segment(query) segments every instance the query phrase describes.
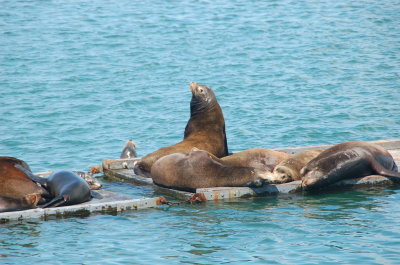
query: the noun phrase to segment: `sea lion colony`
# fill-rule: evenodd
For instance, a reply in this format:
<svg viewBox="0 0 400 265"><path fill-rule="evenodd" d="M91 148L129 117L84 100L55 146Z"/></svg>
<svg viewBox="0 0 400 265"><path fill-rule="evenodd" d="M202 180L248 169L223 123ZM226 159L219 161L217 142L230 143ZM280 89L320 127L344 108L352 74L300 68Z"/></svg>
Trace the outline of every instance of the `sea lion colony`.
<svg viewBox="0 0 400 265"><path fill-rule="evenodd" d="M343 179L361 177L374 174L378 174L389 178L395 182L400 182L400 174L392 156L383 148L374 144L358 141L347 142L339 144L325 150L313 150L302 152L293 156L282 152L261 148L248 149L234 154L229 154L223 112L212 89L204 85L191 82L190 87L192 94L190 105L190 118L185 128L183 140L176 144L158 149L138 160L134 168L134 173L147 177L151 177L156 185L180 190L193 191L197 188L202 188L222 186L257 186L301 180L303 189L309 191L321 189ZM100 188L101 184L92 177L90 173L75 173L68 171L55 172L48 178L40 178L32 173L28 165L24 161L11 157L0 157L0 211L11 211L39 207L60 206L81 203L89 200L94 196L91 189ZM120 158L136 158L136 143L129 139L125 145ZM97 173L94 169L91 173Z"/></svg>

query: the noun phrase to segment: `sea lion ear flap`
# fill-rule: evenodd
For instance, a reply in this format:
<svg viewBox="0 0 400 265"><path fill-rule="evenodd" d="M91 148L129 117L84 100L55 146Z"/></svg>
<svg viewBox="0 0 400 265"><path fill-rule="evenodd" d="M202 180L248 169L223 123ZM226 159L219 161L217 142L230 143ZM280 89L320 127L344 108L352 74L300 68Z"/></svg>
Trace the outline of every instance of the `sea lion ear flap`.
<svg viewBox="0 0 400 265"><path fill-rule="evenodd" d="M192 147L191 152L195 151L199 151L201 150L196 147Z"/></svg>

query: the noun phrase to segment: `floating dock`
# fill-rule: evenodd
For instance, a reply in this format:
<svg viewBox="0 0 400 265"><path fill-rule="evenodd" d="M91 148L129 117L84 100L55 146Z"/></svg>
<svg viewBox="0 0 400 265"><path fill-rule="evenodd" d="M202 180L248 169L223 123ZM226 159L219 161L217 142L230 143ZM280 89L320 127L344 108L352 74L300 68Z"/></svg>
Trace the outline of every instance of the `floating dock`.
<svg viewBox="0 0 400 265"><path fill-rule="evenodd" d="M294 181L289 183L279 184L272 184L257 188L241 187L218 187L197 189L196 194L204 200L218 200L257 196L274 195L286 194L301 193L301 181ZM123 181L138 185L150 185L155 189L166 194L171 195L179 199L190 199L195 193L186 192L159 187L153 183L152 179L142 177L134 174L133 169L135 159L114 159L112 160L104 160L102 164L103 171L106 176L123 180ZM385 177L376 175L364 177L363 178L349 179L341 181L332 185L335 188L356 188L368 186L379 186L395 185L392 181ZM400 138L393 140L386 140L372 141L370 142L380 145L389 151L397 163L400 167ZM333 145L320 145L316 146L276 149L282 151L291 154L295 154L306 150L315 149L327 149Z"/></svg>
<svg viewBox="0 0 400 265"><path fill-rule="evenodd" d="M113 214L127 210L136 210L158 206L165 200L163 197L145 198L134 199L124 196L105 190L98 190L97 192L103 197L99 199L94 198L90 201L76 205L50 208L39 208L20 211L8 212L0 213L0 223L15 221L30 220L35 219L48 220L54 218L74 216L87 216L93 213L102 213Z"/></svg>
<svg viewBox="0 0 400 265"><path fill-rule="evenodd" d="M149 186L163 194L176 198L178 200L187 200L193 198L210 201L215 200L227 200L242 197L247 197L273 195L280 195L297 193L301 193L301 181L296 181L284 184L268 185L259 188L239 187L220 187L197 189L195 193L186 192L160 187L154 184L152 179L142 177L134 174L133 169L134 163L138 158L136 159L118 159L104 160L101 166L106 176L137 185L142 185ZM143 198L135 199L105 190L97 190L103 198L99 199L94 198L90 201L76 205L43 209L39 208L21 211L9 212L0 213L0 223L35 219L46 220L63 217L76 216L87 216L93 213L100 213L115 214L122 211L129 210L136 210L154 207L165 204L166 200L163 196L152 198ZM382 186L393 185L394 183L385 177L374 175L356 179L347 179L332 185L335 188L347 187L356 188L368 186ZM392 140L372 141L382 146L390 152L400 167L400 139ZM330 147L330 145L315 146L279 149L277 150L292 154L311 149L325 149ZM36 174L46 177L52 172L51 171Z"/></svg>

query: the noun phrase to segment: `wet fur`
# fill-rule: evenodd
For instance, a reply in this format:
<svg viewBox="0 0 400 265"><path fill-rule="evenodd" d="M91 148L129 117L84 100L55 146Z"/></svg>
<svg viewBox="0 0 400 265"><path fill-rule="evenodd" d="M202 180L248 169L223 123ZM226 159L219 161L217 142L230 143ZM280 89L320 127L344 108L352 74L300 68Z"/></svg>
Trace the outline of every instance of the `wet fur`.
<svg viewBox="0 0 400 265"><path fill-rule="evenodd" d="M370 175L381 175L387 177L396 182L400 182L400 173L397 172L398 168L389 152L382 147L371 143L356 141L352 141L336 145L326 150L312 160L301 170L302 180L302 185L305 190L313 190L323 188L331 184L339 181L343 179L364 177Z"/></svg>
<svg viewBox="0 0 400 265"><path fill-rule="evenodd" d="M37 204L40 200L41 199L41 195L36 193L32 194L28 194L20 198L17 198L5 196L0 196L0 212L3 212L16 211L29 209L36 208Z"/></svg>
<svg viewBox="0 0 400 265"><path fill-rule="evenodd" d="M284 183L299 180L301 180L300 171L309 161L313 159L324 150L306 150L295 155L281 162L274 168L273 173L269 182L277 184L278 183Z"/></svg>
<svg viewBox="0 0 400 265"><path fill-rule="evenodd" d="M19 165L26 170L30 171L29 166L23 161L13 157L0 157L0 196L12 197L17 198L21 198L28 194L37 193L43 196L49 195L46 190L39 186L30 179L27 174L15 167L15 165Z"/></svg>
<svg viewBox="0 0 400 265"><path fill-rule="evenodd" d="M193 191L198 188L221 187L225 186L228 187L249 186L261 184L260 180L265 172L266 168L264 163L265 159L262 154L265 150L269 153L269 151L276 152L271 150L263 149L250 149L250 151L244 151L220 159L205 151L197 150L187 153L176 153L165 156L156 161L151 171L154 183L161 186L187 191ZM251 153L255 153L263 157L258 163L253 160L247 160L245 156ZM287 156L277 152L276 157L269 160L277 164L279 159ZM249 166L253 165L257 167Z"/></svg>

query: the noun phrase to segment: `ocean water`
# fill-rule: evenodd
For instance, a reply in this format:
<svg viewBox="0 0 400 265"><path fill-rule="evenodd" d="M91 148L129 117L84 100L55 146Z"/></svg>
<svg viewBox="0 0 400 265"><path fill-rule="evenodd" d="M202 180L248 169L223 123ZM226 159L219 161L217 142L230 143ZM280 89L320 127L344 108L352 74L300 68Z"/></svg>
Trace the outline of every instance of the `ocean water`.
<svg viewBox="0 0 400 265"><path fill-rule="evenodd" d="M237 1L125 1L83 0L63 1L0 1L0 154L24 159L34 171L55 170L85 170L105 159L118 157L126 140L132 139L137 142L140 156L181 140L189 115L190 81L206 84L214 89L225 116L229 150L236 151L255 147L274 148L337 143L352 140L394 139L400 137L400 50L400 1ZM398 227L400 192L399 188L376 188L307 196L256 198L198 205L186 205L128 212L116 216L102 215L0 225L0 263L5 264L121 264L315 264L400 264L400 231ZM135 197L154 196L153 190L101 178L105 188Z"/></svg>

